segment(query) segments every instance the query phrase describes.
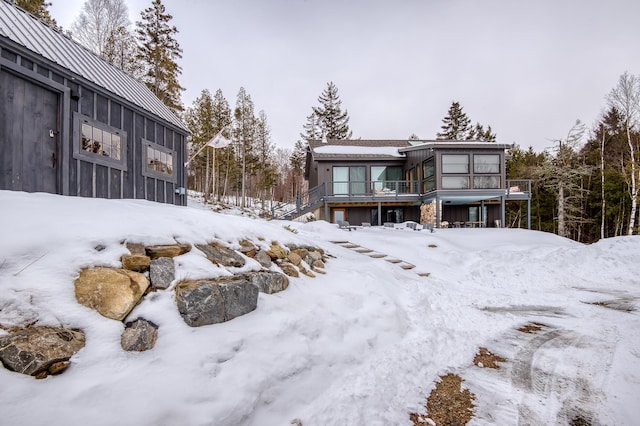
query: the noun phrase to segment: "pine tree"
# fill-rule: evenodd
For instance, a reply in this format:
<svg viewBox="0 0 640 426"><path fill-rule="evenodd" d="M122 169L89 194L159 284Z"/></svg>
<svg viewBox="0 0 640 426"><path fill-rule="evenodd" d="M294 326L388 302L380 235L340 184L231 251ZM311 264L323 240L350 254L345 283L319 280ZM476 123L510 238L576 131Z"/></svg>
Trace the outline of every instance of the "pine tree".
<svg viewBox="0 0 640 426"><path fill-rule="evenodd" d="M237 152L241 166L241 180L240 184L241 190L240 207L246 207L246 188L248 173L253 173L253 167L257 160L253 151L255 132L256 119L254 113L254 105L250 95L246 93L244 87L241 87L238 92L234 114L234 124L233 135L238 148Z"/></svg>
<svg viewBox="0 0 640 426"><path fill-rule="evenodd" d="M128 16L128 8L123 0L86 0L83 5L81 12L72 26L73 36L83 45L98 55L103 56L107 45L107 41L109 37L115 34L117 30L121 27L126 30L130 24Z"/></svg>
<svg viewBox="0 0 640 426"><path fill-rule="evenodd" d="M137 42L134 35L124 27L120 26L108 36L102 55L108 62L126 72L137 78L143 77L143 69L140 63L136 60L137 50Z"/></svg>
<svg viewBox="0 0 640 426"><path fill-rule="evenodd" d="M313 115L307 118L310 119L314 116L319 120L319 125L324 133L324 135L327 139L340 140L350 139L352 135L348 125L349 119L347 111L342 112L341 107L342 102L339 97L337 88L333 82L328 82L326 88L318 99L320 107L313 107Z"/></svg>
<svg viewBox="0 0 640 426"><path fill-rule="evenodd" d="M62 28L58 26L55 20L51 16L47 8L53 3L42 0L13 0L14 4L30 13L35 16L40 20L53 28L57 30L62 30Z"/></svg>
<svg viewBox="0 0 640 426"><path fill-rule="evenodd" d="M458 102L453 101L449 109L446 117L442 120L444 124L441 126L442 132L437 133L437 139L442 140L466 140L472 128L471 129L470 120L464 112L463 109Z"/></svg>
<svg viewBox="0 0 640 426"><path fill-rule="evenodd" d="M311 140L321 140L323 137L323 132L320 120L316 114L313 111L307 118L307 122L303 126L304 132L300 134L301 138L307 142Z"/></svg>
<svg viewBox="0 0 640 426"><path fill-rule="evenodd" d="M272 159L272 155L274 151L274 146L271 140L271 132L267 121L267 117L265 112L261 109L256 120L256 135L255 133L257 156L258 157L257 170L258 180L256 185L261 194L259 194L262 206L262 210L265 210L265 202L268 194L277 182L277 171Z"/></svg>
<svg viewBox="0 0 640 426"><path fill-rule="evenodd" d="M145 72L143 80L150 90L175 113L183 110L180 92L185 89L179 84L178 78L182 71L176 61L182 57L182 50L174 36L178 33L177 27L168 25L173 16L168 14L161 0L152 0L152 6L141 12L141 21L136 22L136 30L139 46L137 58L145 67Z"/></svg>

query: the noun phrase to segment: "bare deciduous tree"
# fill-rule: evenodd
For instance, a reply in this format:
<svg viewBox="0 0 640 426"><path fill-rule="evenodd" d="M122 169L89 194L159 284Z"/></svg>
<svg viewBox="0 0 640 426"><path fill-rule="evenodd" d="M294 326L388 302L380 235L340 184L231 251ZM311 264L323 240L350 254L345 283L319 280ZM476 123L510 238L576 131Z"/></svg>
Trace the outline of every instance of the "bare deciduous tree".
<svg viewBox="0 0 640 426"><path fill-rule="evenodd" d="M639 169L637 161L637 142L632 139L632 131L637 128L640 115L640 82L637 77L626 72L620 77L617 87L612 90L608 97L608 101L611 106L621 113L624 121L630 157L628 166L629 172L629 190L631 201L631 210L627 234L632 236L635 226L635 220L637 208L638 196L638 175Z"/></svg>
<svg viewBox="0 0 640 426"><path fill-rule="evenodd" d="M117 33L120 27L127 29L130 24L128 16L128 10L124 0L86 0L83 6L80 14L72 26L72 33L75 38L86 47L102 57L106 48L109 37Z"/></svg>

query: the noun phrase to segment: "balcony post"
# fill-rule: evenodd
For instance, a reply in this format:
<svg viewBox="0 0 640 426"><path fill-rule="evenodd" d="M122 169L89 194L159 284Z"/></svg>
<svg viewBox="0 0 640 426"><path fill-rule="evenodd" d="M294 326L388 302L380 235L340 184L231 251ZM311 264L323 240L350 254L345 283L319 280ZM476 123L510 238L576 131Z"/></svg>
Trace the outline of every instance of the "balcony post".
<svg viewBox="0 0 640 426"><path fill-rule="evenodd" d="M506 218L506 214L505 209L506 211L505 204L505 196L501 196L500 198L501 202L501 206L500 210L501 214L501 226L502 228L506 227L506 223L505 222Z"/></svg>

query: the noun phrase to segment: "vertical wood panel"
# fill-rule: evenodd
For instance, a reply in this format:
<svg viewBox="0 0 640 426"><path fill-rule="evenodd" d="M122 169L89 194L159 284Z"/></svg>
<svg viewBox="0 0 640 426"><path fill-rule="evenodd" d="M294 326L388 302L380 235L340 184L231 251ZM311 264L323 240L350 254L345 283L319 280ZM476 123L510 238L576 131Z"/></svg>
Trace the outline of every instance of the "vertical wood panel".
<svg viewBox="0 0 640 426"><path fill-rule="evenodd" d="M96 120L106 124L110 123L109 122L109 107L107 98L97 93L96 100Z"/></svg>
<svg viewBox="0 0 640 426"><path fill-rule="evenodd" d="M133 119L133 111L127 108L123 108L122 121L122 128L127 134L127 141L125 149L127 150L127 172L123 172L123 198L134 198L134 169L133 162L135 157L133 148L135 141L135 137Z"/></svg>
<svg viewBox="0 0 640 426"><path fill-rule="evenodd" d="M145 199L145 180L142 175L141 166L142 161L141 158L141 138L144 134L144 118L138 114L135 114L135 125L134 132L135 138L130 143L132 144L134 153L134 158L132 166L129 170L129 173L133 175L135 182L135 198L140 199Z"/></svg>
<svg viewBox="0 0 640 426"><path fill-rule="evenodd" d="M94 197L93 188L93 163L86 162L80 160L79 163L80 172L79 175L79 191L78 195L85 197Z"/></svg>
<svg viewBox="0 0 640 426"><path fill-rule="evenodd" d="M157 179L156 182L155 201L163 203L165 202L165 188L164 181Z"/></svg>
<svg viewBox="0 0 640 426"><path fill-rule="evenodd" d="M0 189L19 189L14 187L14 176L17 172L14 168L15 161L14 158L17 158L15 151L21 148L17 142L16 135L21 133L21 130L16 130L15 127L21 124L16 122L15 117L15 112L13 106L20 102L20 94L16 90L16 85L10 82L10 76L7 72L0 71L0 98L6 101L0 103L0 165L1 169L0 178Z"/></svg>
<svg viewBox="0 0 640 426"><path fill-rule="evenodd" d="M108 167L101 165L95 164L95 197L100 198L108 198L108 189L109 185L108 178L109 176L108 171Z"/></svg>
<svg viewBox="0 0 640 426"><path fill-rule="evenodd" d="M94 114L94 93L90 90L83 87L81 89L81 97L80 102L81 110L81 114L88 116L93 118Z"/></svg>
<svg viewBox="0 0 640 426"><path fill-rule="evenodd" d="M146 139L152 142L156 142L155 127L155 122L149 119L146 119L146 131L144 137Z"/></svg>
<svg viewBox="0 0 640 426"><path fill-rule="evenodd" d="M122 172L117 169L109 168L109 186L110 184L109 198L116 199L122 198L121 192L122 186L122 180L121 176Z"/></svg>
<svg viewBox="0 0 640 426"><path fill-rule="evenodd" d="M155 183L155 179L146 177L148 178L145 178L147 190L146 199L150 201L155 201L156 198L155 193L155 189L156 187Z"/></svg>
<svg viewBox="0 0 640 426"><path fill-rule="evenodd" d="M111 105L110 110L110 125L117 128L122 129L121 108L121 106L117 103L112 101L110 104Z"/></svg>

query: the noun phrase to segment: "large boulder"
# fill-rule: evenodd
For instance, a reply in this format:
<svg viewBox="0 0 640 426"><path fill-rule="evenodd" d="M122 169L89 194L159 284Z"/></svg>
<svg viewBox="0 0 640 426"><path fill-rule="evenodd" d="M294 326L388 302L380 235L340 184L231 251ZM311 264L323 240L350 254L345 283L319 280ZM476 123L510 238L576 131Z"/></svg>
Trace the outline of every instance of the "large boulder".
<svg viewBox="0 0 640 426"><path fill-rule="evenodd" d="M167 289L175 278L175 267L173 258L161 257L150 262L150 280L153 287L160 289Z"/></svg>
<svg viewBox="0 0 640 426"><path fill-rule="evenodd" d="M158 245L146 246L145 250L147 255L153 260L162 257L167 257L172 258L186 253L191 250L191 244L172 244L170 245Z"/></svg>
<svg viewBox="0 0 640 426"><path fill-rule="evenodd" d="M196 247L204 253L211 262L219 265L233 267L241 267L245 265L245 259L234 250L223 246L217 243L210 243L208 244L197 244Z"/></svg>
<svg viewBox="0 0 640 426"><path fill-rule="evenodd" d="M127 323L124 331L121 337L121 347L126 351L145 351L153 348L156 342L158 333L158 326L152 322L141 318L139 318L134 321Z"/></svg>
<svg viewBox="0 0 640 426"><path fill-rule="evenodd" d="M250 282L258 288L260 292L271 294L285 290L289 284L289 280L285 274L273 271L261 271L257 272L252 272L244 274Z"/></svg>
<svg viewBox="0 0 640 426"><path fill-rule="evenodd" d="M85 334L79 330L50 327L34 327L20 330L0 337L0 360L5 367L12 371L43 378L50 374L58 374L68 367L70 358L85 346Z"/></svg>
<svg viewBox="0 0 640 426"><path fill-rule="evenodd" d="M149 281L143 274L122 269L116 269L101 267L82 270L75 282L75 295L78 302L83 305L96 310L105 317L117 320L123 320L127 315L137 304L149 285Z"/></svg>
<svg viewBox="0 0 640 426"><path fill-rule="evenodd" d="M250 312L256 309L259 290L245 275L235 275L237 276L226 277L210 280L183 281L178 284L175 290L178 309L185 322L190 326L194 327L225 322Z"/></svg>

